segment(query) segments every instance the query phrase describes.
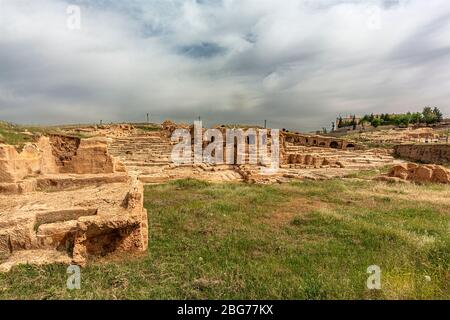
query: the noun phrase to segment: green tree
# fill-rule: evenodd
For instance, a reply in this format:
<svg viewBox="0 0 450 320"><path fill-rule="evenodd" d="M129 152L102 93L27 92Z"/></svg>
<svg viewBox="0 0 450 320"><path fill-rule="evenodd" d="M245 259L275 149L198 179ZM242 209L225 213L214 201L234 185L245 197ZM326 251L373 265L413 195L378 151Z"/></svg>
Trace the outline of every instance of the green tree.
<svg viewBox="0 0 450 320"><path fill-rule="evenodd" d="M341 116L339 116L338 122L337 126L339 127L337 128L342 128L343 126L343 120Z"/></svg>
<svg viewBox="0 0 450 320"><path fill-rule="evenodd" d="M422 121L423 116L420 112L416 112L411 115L411 123L420 124Z"/></svg>
<svg viewBox="0 0 450 320"><path fill-rule="evenodd" d="M437 118L435 113L434 113L432 108L430 107L425 107L423 110L422 115L423 113L423 118L426 124L431 124L437 122Z"/></svg>
<svg viewBox="0 0 450 320"><path fill-rule="evenodd" d="M363 126L367 123L370 123L370 116L368 115L363 115L365 116L361 118L359 122L360 125Z"/></svg>
<svg viewBox="0 0 450 320"><path fill-rule="evenodd" d="M377 118L374 118L371 123L372 126L376 128L380 126L381 124L381 119Z"/></svg>
<svg viewBox="0 0 450 320"><path fill-rule="evenodd" d="M408 127L410 123L411 119L411 116L407 114L406 115L402 115L398 117L398 125Z"/></svg>
<svg viewBox="0 0 450 320"><path fill-rule="evenodd" d="M395 118L396 118L395 115L387 114L384 115L384 120L385 124L389 125L394 124Z"/></svg>
<svg viewBox="0 0 450 320"><path fill-rule="evenodd" d="M437 122L441 122L443 119L443 114L440 110L439 108L435 107L433 110L433 112L436 118Z"/></svg>
<svg viewBox="0 0 450 320"><path fill-rule="evenodd" d="M351 123L353 130L356 130L357 126L356 115L353 115L353 117Z"/></svg>

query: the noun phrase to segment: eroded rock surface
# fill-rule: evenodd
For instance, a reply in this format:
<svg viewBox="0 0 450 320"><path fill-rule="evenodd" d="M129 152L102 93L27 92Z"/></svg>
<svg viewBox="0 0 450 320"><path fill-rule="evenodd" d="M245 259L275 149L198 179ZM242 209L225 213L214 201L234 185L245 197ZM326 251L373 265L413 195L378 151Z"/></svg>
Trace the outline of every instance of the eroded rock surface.
<svg viewBox="0 0 450 320"><path fill-rule="evenodd" d="M394 147L395 154L399 157L412 161L419 161L424 163L437 164L450 164L450 144L404 144L402 145L398 145Z"/></svg>
<svg viewBox="0 0 450 320"><path fill-rule="evenodd" d="M0 195L0 256L2 260L0 270L7 271L13 264L28 263L17 258L23 256L29 259L30 255L25 255L22 251L33 251L35 255L32 259L40 264L58 262L63 255L67 261L81 265L85 265L91 257L126 252L137 252L146 251L148 244L147 213L143 206L143 184L136 180L128 179L123 182L93 184L72 190L62 189L50 192L42 191L36 191L19 195ZM46 252L53 251L59 252L57 261L53 261Z"/></svg>
<svg viewBox="0 0 450 320"><path fill-rule="evenodd" d="M437 165L421 165L413 163L408 163L406 164L400 164L393 167L387 176L381 177L377 179L381 180L392 181L397 181L397 179L421 183L437 183L450 184L450 171L444 167Z"/></svg>
<svg viewBox="0 0 450 320"><path fill-rule="evenodd" d="M147 250L148 242L147 212L143 206L143 187L141 182L129 176L124 165L109 154L106 141L101 139L81 139L58 136L56 137L41 137L37 143L26 144L22 152L17 152L13 146L0 145L0 271L7 271L16 264L76 263L84 266L92 257L103 256L125 252L141 252Z"/></svg>

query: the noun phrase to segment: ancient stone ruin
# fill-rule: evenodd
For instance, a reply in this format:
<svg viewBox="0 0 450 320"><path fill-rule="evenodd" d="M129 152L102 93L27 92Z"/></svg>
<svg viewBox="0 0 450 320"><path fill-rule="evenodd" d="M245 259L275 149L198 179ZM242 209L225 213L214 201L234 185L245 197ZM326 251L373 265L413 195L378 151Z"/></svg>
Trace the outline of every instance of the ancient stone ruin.
<svg viewBox="0 0 450 320"><path fill-rule="evenodd" d="M85 265L91 257L103 256L120 252L140 252L146 250L148 244L147 213L143 206L143 185L137 179L129 176L124 165L109 154L106 141L97 139L89 139L83 140L61 136L42 137L35 143L29 143L19 152L12 146L0 144L0 270L6 271L16 264L26 263L41 264L57 262Z"/></svg>
<svg viewBox="0 0 450 320"><path fill-rule="evenodd" d="M222 165L213 165L206 163L175 166L171 159L171 152L175 144L170 138L173 131L178 128L188 129L192 131L192 127L185 125L180 126L168 121L163 124L160 129L149 132L142 131L124 136L108 135L110 153L123 161L128 170L137 175L143 183L161 183L180 178L195 178L215 182L238 181L244 181L256 183L266 183L281 182L296 178L320 179L343 176L355 171L366 168L377 168L397 162L389 152L383 149L377 149L365 150L362 146L350 141L328 137L295 133L281 132L280 141L280 168L276 173L268 174L261 165L248 165L248 154L246 152L246 164ZM245 150L247 152L251 141L247 140ZM268 156L270 159L270 146L268 146ZM216 127L223 131L224 127Z"/></svg>
<svg viewBox="0 0 450 320"><path fill-rule="evenodd" d="M380 176L375 179L382 181L396 182L409 181L417 183L435 183L450 184L450 171L444 167L437 165L421 165L413 163L406 163L394 166L386 176Z"/></svg>
<svg viewBox="0 0 450 320"><path fill-rule="evenodd" d="M450 164L450 144L402 144L394 147L394 151L397 156L406 159L413 161L419 161L424 163L445 164Z"/></svg>
<svg viewBox="0 0 450 320"><path fill-rule="evenodd" d="M280 131L279 169L270 171L272 163L251 163L248 152L259 140L265 129L257 128L254 139L247 136L244 142L244 164L232 161L227 164L196 163L188 161L184 164L173 164L172 153L176 141L171 138L174 131L179 128L193 133L193 126L177 124L169 120L160 125L147 126L127 124L61 128L61 133L38 137L33 143L28 143L19 151L16 146L0 144L0 270L6 271L15 265L23 263L43 264L57 262L84 265L93 258L108 256L125 252L138 253L146 250L148 246L147 212L143 206L143 184L158 184L178 179L192 178L214 182L280 183L298 179L326 179L346 176L364 169L376 169L389 165L401 164L388 149L367 149L355 142L337 138ZM441 179L440 169L434 168L431 174L432 181ZM267 133L268 144L267 157L272 160L270 133ZM403 179L416 180L407 166L408 175ZM215 128L225 133L225 125ZM212 141L205 141L201 144L206 148ZM74 137L81 134L90 138L82 139Z"/></svg>

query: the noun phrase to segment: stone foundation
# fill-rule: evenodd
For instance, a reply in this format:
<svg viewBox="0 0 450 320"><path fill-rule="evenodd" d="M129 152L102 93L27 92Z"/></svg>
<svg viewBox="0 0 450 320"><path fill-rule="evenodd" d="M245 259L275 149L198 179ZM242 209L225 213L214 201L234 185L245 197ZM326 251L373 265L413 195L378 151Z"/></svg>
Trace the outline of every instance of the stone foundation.
<svg viewBox="0 0 450 320"><path fill-rule="evenodd" d="M130 178L124 165L109 154L106 139L91 139L83 140L62 136L42 137L35 143L28 143L20 153L12 146L0 144L0 271L7 271L16 264L73 263L84 266L92 257L105 256L126 252L141 252L148 249L148 236L147 213L143 206L143 184L135 178Z"/></svg>
<svg viewBox="0 0 450 320"><path fill-rule="evenodd" d="M23 251L30 251L34 252L33 260L38 264L59 262L52 259L53 253L49 256L49 252L56 251L58 259L64 256L66 261L83 266L93 257L113 255L125 252L142 252L148 249L148 238L147 213L143 206L143 185L135 179L128 180L124 182L99 185L92 185L76 190L63 190L48 192L46 190L19 195L0 196L0 271L7 271L14 265L28 262L16 258L24 255Z"/></svg>

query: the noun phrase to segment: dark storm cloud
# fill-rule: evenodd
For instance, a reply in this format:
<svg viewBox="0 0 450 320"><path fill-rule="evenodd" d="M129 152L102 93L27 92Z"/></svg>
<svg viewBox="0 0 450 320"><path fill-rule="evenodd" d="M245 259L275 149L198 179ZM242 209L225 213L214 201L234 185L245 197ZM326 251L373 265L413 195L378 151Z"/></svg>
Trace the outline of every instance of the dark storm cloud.
<svg viewBox="0 0 450 320"><path fill-rule="evenodd" d="M211 58L225 53L226 49L214 43L206 42L202 42L198 44L196 44L183 46L178 49L180 53L193 58Z"/></svg>
<svg viewBox="0 0 450 320"><path fill-rule="evenodd" d="M180 121L191 121L199 116L209 124L228 122L245 122L260 124L267 119L271 126L307 130L328 126L339 113L396 112L419 109L426 105L436 105L449 115L450 75L446 71L450 65L450 6L447 0L314 1L302 0L179 0L129 1L107 0L37 0L32 2L7 0L0 3L0 119L20 122L39 123L107 121L140 121L148 111L156 122L171 118ZM81 6L82 30L72 32L66 27L68 3Z"/></svg>

